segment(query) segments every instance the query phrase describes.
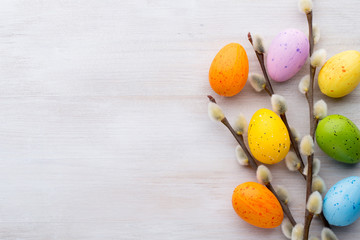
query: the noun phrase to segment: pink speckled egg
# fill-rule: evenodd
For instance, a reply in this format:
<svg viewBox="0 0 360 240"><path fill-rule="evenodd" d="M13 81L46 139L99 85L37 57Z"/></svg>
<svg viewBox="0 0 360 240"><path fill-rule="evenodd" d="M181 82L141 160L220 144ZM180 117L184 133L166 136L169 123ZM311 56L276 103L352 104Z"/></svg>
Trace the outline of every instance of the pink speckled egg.
<svg viewBox="0 0 360 240"><path fill-rule="evenodd" d="M302 67L305 63L308 57L309 53L309 42L307 37L304 33L299 30L295 29L286 29L278 34L272 42L268 50L266 62L269 76L275 81L279 82L283 82L288 80L294 76Z"/></svg>

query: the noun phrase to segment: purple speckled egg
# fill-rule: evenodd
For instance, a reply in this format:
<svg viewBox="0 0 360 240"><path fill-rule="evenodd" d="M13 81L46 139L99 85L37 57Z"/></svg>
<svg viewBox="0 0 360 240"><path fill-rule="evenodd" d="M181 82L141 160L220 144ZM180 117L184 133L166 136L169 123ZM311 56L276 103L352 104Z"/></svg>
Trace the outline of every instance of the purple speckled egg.
<svg viewBox="0 0 360 240"><path fill-rule="evenodd" d="M299 30L295 29L286 29L278 34L272 42L268 50L267 58L266 62L269 76L275 81L280 82L286 81L293 77L302 67L305 63L308 57L309 53L309 42L307 37L304 33Z"/></svg>

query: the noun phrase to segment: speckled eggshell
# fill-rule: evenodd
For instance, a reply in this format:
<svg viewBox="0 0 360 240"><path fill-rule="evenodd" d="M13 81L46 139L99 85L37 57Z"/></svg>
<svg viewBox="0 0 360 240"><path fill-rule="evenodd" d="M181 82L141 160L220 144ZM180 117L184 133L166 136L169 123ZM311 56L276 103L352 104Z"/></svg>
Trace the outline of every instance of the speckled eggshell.
<svg viewBox="0 0 360 240"><path fill-rule="evenodd" d="M329 115L320 121L317 127L316 132L316 139L317 143L322 150L329 156L334 159L338 161L350 164L357 163L360 161L360 132L356 125L349 119L341 115Z"/></svg>
<svg viewBox="0 0 360 240"><path fill-rule="evenodd" d="M342 97L349 94L356 88L360 81L360 52L353 50L345 51L335 55L328 60L324 65L320 71L318 77L318 81L319 87L322 93L330 97L337 98Z"/></svg>
<svg viewBox="0 0 360 240"><path fill-rule="evenodd" d="M325 217L331 225L340 226L345 226L349 225L357 220L360 216L360 178L355 176L351 176L343 179L330 188L325 197L323 203L323 212Z"/></svg>
<svg viewBox="0 0 360 240"><path fill-rule="evenodd" d="M222 48L217 54L213 60L209 72L209 81L212 89L218 94L222 96L230 97L236 95L242 90L246 83L249 71L249 67L248 58L244 48L240 44L236 43L230 43Z"/></svg>
<svg viewBox="0 0 360 240"><path fill-rule="evenodd" d="M290 147L290 141L289 134L285 125L279 116L272 111L267 109L260 109L253 115L249 123L248 134L248 142L250 150L253 156L259 161L266 164L274 164L284 159L288 152Z"/></svg>
<svg viewBox="0 0 360 240"><path fill-rule="evenodd" d="M267 69L270 76L274 81L281 82L286 81L293 77L302 67L305 63L308 57L309 53L309 44L307 36L299 30L295 29L286 29L278 34L272 42L268 50L267 59L266 61L267 65Z"/></svg>
<svg viewBox="0 0 360 240"><path fill-rule="evenodd" d="M236 187L233 193L232 200L232 204L235 211L241 218L250 224L258 227L265 228L274 228L280 225L283 219L283 211L279 202L272 192L262 185L258 183L254 182L246 182Z"/></svg>

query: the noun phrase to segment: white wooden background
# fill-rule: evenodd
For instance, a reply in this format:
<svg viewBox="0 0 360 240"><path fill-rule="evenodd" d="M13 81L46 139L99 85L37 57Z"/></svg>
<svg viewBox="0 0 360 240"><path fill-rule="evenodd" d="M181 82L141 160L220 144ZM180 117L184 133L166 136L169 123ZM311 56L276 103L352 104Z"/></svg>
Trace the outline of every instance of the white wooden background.
<svg viewBox="0 0 360 240"><path fill-rule="evenodd" d="M256 181L253 172L237 165L234 154L235 141L224 127L208 120L206 94L214 95L231 121L241 111L249 119L258 108L271 107L266 93L255 94L248 83L240 94L232 98L220 98L211 89L208 82L208 69L213 58L220 48L229 42L240 42L249 54L250 71L259 73L259 68L246 36L248 31L261 34L269 41L282 29L293 27L307 31L306 17L298 11L297 1L267 0L186 0L178 1L156 0L0 0L0 239L15 240L155 239L284 239L279 228L268 230L255 228L237 217L231 206L232 191L237 185L246 181ZM320 26L322 37L316 48L325 48L330 56L342 51L352 49L359 50L360 40L359 19L360 1L315 0L314 5L314 21ZM274 84L275 91L285 96L290 104L288 120L304 135L308 132L307 102L297 90L298 80L308 71L304 68L294 79L282 84ZM284 184L292 195L291 209L297 221L303 222L305 184L301 177L286 170L283 162L272 167L275 185ZM330 114L343 114L360 126L360 87L345 98L334 100L321 95L316 86L316 99L324 98L328 103ZM346 176L359 175L359 166L349 166L336 163L317 150L323 166L321 174L329 186ZM360 233L360 220L349 227L334 228L340 239L357 239ZM311 233L319 235L320 225L316 220Z"/></svg>

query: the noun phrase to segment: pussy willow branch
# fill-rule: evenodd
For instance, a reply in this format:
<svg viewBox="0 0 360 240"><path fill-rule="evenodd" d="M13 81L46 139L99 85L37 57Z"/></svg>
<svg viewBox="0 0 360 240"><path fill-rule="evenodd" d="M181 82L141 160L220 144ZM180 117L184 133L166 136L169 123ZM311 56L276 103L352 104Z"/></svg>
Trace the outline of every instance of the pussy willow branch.
<svg viewBox="0 0 360 240"><path fill-rule="evenodd" d="M312 11L310 11L310 12L306 14L309 30L309 44L310 46L309 50L310 56L312 55L314 46L313 30L312 17Z"/></svg>
<svg viewBox="0 0 360 240"><path fill-rule="evenodd" d="M312 191L312 164L313 154L309 156L308 157L308 163L307 182L306 198L306 202L307 204L307 202ZM305 215L304 234L304 240L308 240L310 227L313 216L313 214L308 211L306 207L308 205L306 204L305 203Z"/></svg>
<svg viewBox="0 0 360 240"><path fill-rule="evenodd" d="M301 161L302 164L302 160L299 150L298 145L296 141L297 140L294 140L295 144L294 145L292 141L291 140L293 148L298 157ZM289 129L290 129L290 127L287 120L285 113L281 114L280 115L280 116L284 123L287 129ZM302 175L304 179L306 179L306 175L303 172L303 167L300 167L298 171ZM290 137L292 137L291 130L290 131L288 130L289 132Z"/></svg>
<svg viewBox="0 0 360 240"><path fill-rule="evenodd" d="M315 67L310 64L310 85L309 90L306 94L306 98L308 102L309 108L310 135L314 141L315 138L315 131L318 123L318 119L314 115L314 80L316 71L316 67ZM307 186L306 195L306 202L308 201L309 197L312 192L312 180L313 176L312 171L313 173L312 166L313 162L314 154L311 154L308 158ZM309 57L311 57L313 52L314 46L313 28L312 17L312 11L306 14L308 24L309 32ZM311 223L313 216L305 207L305 213L304 236L303 240L308 240L309 232ZM321 212L320 216L325 226L331 228L328 222L324 216Z"/></svg>
<svg viewBox="0 0 360 240"><path fill-rule="evenodd" d="M260 52L255 51L255 53L257 57L259 62L264 76L266 81L266 85L268 88L271 94L271 95L275 93L274 92L269 79L265 66L264 55L263 53L258 53ZM253 42L252 37L250 31L248 34L248 39L252 46L253 46Z"/></svg>
<svg viewBox="0 0 360 240"><path fill-rule="evenodd" d="M271 98L272 95L271 90L266 86L268 85L265 85L264 89Z"/></svg>
<svg viewBox="0 0 360 240"><path fill-rule="evenodd" d="M308 240L309 235L309 231L311 223L312 220L314 215L312 215L314 214L307 211L306 214L306 220L304 226L304 236L303 238L304 240Z"/></svg>
<svg viewBox="0 0 360 240"><path fill-rule="evenodd" d="M257 52L254 48L255 53L257 57L263 73L266 82L265 91L268 88L267 94L268 93L270 97L274 94L274 92L270 81L265 67L264 55L265 54ZM289 133L291 143L298 158L299 158L301 165L299 171L302 175L302 173L304 166L303 160L299 150L298 145L295 139L287 122L285 113L284 116L282 118L283 122L285 119L286 123L284 122ZM251 44L252 46L253 44L253 42L252 37L250 31L248 34L248 39Z"/></svg>
<svg viewBox="0 0 360 240"><path fill-rule="evenodd" d="M315 133L318 122L318 119L314 115L314 103L313 96L314 80L316 71L316 67L312 67L310 63L310 84L309 91L305 95L308 102L309 109L310 129L310 135L315 143ZM311 154L308 158L308 170L306 180L307 180L306 197L306 203L312 191L312 185L313 173L312 175L313 170L312 169L314 154ZM309 232L312 219L313 218L305 207L305 217L304 236L304 240L307 240ZM330 225L324 216L322 211L319 216L325 227L330 228ZM309 36L309 39L313 39L312 30ZM312 29L312 22L311 25L311 29Z"/></svg>
<svg viewBox="0 0 360 240"><path fill-rule="evenodd" d="M314 108L313 91L314 79L316 71L316 67L310 66L310 86L309 91L305 94L308 102L309 108L310 135L315 143L315 131L318 123L318 119L314 116ZM307 184L306 199L307 200L312 192L311 190L312 182L312 166L314 155L315 154L311 154L308 158L308 171L307 176L308 176L307 180Z"/></svg>
<svg viewBox="0 0 360 240"><path fill-rule="evenodd" d="M224 117L224 118L221 122L225 125L232 134L237 142L238 142L244 151L249 161L250 166L256 171L258 167L258 164L247 148L242 134L237 134L228 121L226 117ZM278 200L285 214L288 218L292 225L295 226L296 222L292 215L292 214L287 204L286 204L282 201L280 199L278 195L271 184L272 183L269 183L265 185L275 196ZM212 96L208 95L209 100L214 103L216 103L216 101Z"/></svg>
<svg viewBox="0 0 360 240"><path fill-rule="evenodd" d="M305 218L304 231L303 240L308 240L310 227L312 219L312 214L306 209L307 202L312 191L312 167L314 154L311 154L308 158L307 186L306 190L305 209ZM306 94L306 98L309 106L309 114L310 134L313 139L314 125L313 96L313 91L314 79L316 68L310 64L310 85L309 90ZM309 46L310 44L309 53L310 59L313 52L313 46L314 44L312 30L312 11L306 14L308 23L309 31Z"/></svg>
<svg viewBox="0 0 360 240"><path fill-rule="evenodd" d="M302 157L300 153L298 145L293 136L291 132L291 130L287 121L286 114L281 114L280 116L284 123L289 133L291 143L295 153L299 159L301 164L301 168L297 171L302 175L305 180L307 180L307 178L305 174L303 174L304 163L303 162ZM264 61L264 54L256 51L255 52L258 60L262 70L266 83L265 90L268 94L271 97L274 92L271 85L265 66ZM325 218L322 212L319 216L325 227L331 228L328 222ZM307 18L311 20L311 24L309 26L309 32L311 32L311 37L312 35L312 12ZM250 31L248 34L248 39L252 46L253 42L252 37ZM314 136L315 131L316 127L313 127L313 131L312 136ZM312 39L312 44L310 41L310 45L314 45L313 41L313 37L308 39ZM312 46L311 50L311 52L313 48ZM311 180L311 185L312 183L312 178ZM314 73L315 75L315 71L314 69ZM311 167L312 169L312 164Z"/></svg>

